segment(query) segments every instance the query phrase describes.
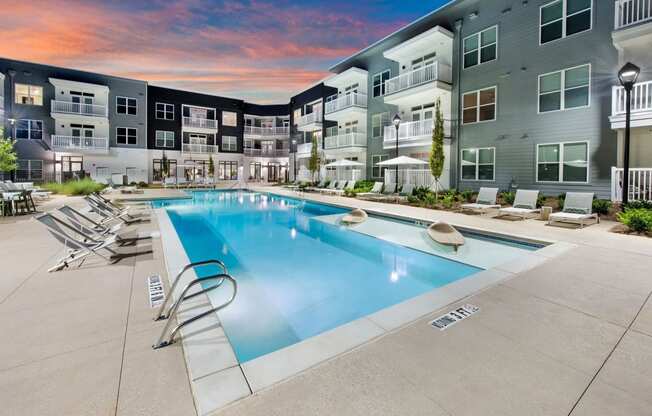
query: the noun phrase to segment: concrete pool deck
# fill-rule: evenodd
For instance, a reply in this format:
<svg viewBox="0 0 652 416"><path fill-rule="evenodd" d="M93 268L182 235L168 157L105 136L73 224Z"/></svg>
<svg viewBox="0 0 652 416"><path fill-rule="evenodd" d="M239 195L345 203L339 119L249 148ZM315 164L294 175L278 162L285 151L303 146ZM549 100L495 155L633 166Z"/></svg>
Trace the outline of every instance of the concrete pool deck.
<svg viewBox="0 0 652 416"><path fill-rule="evenodd" d="M579 230L549 227L538 221L514 222L335 197L309 195L316 200L418 218L429 221L440 219L463 226L557 242L564 250L555 259L516 273L510 278L462 301L479 306L481 311L445 331L434 330L427 322L451 309L447 307L304 372L235 403L216 414L233 415L380 414L475 415L650 415L652 397L652 306L649 299L652 288L652 239L608 233L609 222ZM196 414L181 344L156 351L150 349L162 326L151 321L152 312L146 297L146 277L152 273L165 274L160 239L152 240L152 252L109 267L98 262L51 275L45 271L60 247L39 224L24 217L0 218L0 317L5 335L0 363L0 414ZM157 222L141 225L140 231L157 230ZM260 188L265 191L298 196L278 188ZM44 211L61 202L57 200L43 207Z"/></svg>

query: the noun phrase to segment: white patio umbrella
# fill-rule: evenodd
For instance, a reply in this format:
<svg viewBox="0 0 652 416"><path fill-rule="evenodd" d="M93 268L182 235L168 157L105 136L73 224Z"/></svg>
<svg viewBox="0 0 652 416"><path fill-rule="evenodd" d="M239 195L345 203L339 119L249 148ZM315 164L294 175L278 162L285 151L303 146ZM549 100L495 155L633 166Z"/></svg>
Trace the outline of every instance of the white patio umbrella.
<svg viewBox="0 0 652 416"><path fill-rule="evenodd" d="M406 156L399 156L399 157L391 159L377 163L378 166L392 166L403 167L419 165L428 165L429 163L425 161L419 159L413 158ZM399 179L398 177L395 179L398 186Z"/></svg>
<svg viewBox="0 0 652 416"><path fill-rule="evenodd" d="M341 159L330 163L323 166L326 167L332 167L336 168L336 169L339 174L339 168L348 167L359 167L364 166L364 164L359 162L345 159ZM339 175L337 175L338 177L339 179Z"/></svg>

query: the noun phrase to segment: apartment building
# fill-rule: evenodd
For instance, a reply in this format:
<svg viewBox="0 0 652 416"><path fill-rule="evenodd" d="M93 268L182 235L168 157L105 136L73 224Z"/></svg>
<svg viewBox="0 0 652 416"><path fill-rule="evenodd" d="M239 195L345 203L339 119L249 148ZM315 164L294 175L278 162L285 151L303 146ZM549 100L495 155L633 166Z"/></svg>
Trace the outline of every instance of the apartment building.
<svg viewBox="0 0 652 416"><path fill-rule="evenodd" d="M19 158L16 179L28 181L63 180L87 175L104 182L114 174L127 175L134 181L148 181L148 176L145 167L147 162L146 109L146 82L5 59L0 59L0 70L4 99L4 135L16 139L15 146Z"/></svg>
<svg viewBox="0 0 652 416"><path fill-rule="evenodd" d="M263 181L270 182L285 181L289 179L289 166L288 162L290 146L290 109L288 104L282 105L261 105L244 103L244 173L246 180L256 182Z"/></svg>

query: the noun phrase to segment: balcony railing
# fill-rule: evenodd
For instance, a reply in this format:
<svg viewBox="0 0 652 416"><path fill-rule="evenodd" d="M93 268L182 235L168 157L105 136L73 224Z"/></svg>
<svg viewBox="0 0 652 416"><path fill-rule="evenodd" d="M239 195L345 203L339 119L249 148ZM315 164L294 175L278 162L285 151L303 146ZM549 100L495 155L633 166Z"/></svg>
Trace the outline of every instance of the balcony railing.
<svg viewBox="0 0 652 416"><path fill-rule="evenodd" d="M297 153L300 154L307 154L311 152L312 147L312 143L302 143L304 144L299 144L297 147Z"/></svg>
<svg viewBox="0 0 652 416"><path fill-rule="evenodd" d="M631 93L631 109L632 113L650 111L652 111L652 81L635 84ZM626 93L623 87L614 86L612 94L612 115L622 115L626 113Z"/></svg>
<svg viewBox="0 0 652 416"><path fill-rule="evenodd" d="M431 119L401 123L399 127L398 137L399 143L402 141L410 141L424 136L428 137L432 136L434 123L435 122ZM384 142L396 143L396 128L393 126L386 126L384 130Z"/></svg>
<svg viewBox="0 0 652 416"><path fill-rule="evenodd" d="M639 200L652 201L652 168L629 168L628 180L629 184L628 188L630 201ZM623 187L623 169L612 167L611 182L611 201L618 202L622 201Z"/></svg>
<svg viewBox="0 0 652 416"><path fill-rule="evenodd" d="M289 149L264 149L248 148L244 148L244 154L248 156L272 157L287 157L289 153Z"/></svg>
<svg viewBox="0 0 652 416"><path fill-rule="evenodd" d="M103 151L108 151L108 139L106 138L73 136L53 135L51 138L52 147L56 150Z"/></svg>
<svg viewBox="0 0 652 416"><path fill-rule="evenodd" d="M403 73L396 77L390 79L385 82L385 96L438 80L450 83L452 78L452 74L451 67L447 65L436 62L420 68Z"/></svg>
<svg viewBox="0 0 652 416"><path fill-rule="evenodd" d="M350 93L339 97L330 101L326 102L325 106L325 110L326 114L330 114L343 109L356 106L366 108L367 106L367 95L362 93Z"/></svg>
<svg viewBox="0 0 652 416"><path fill-rule="evenodd" d="M290 128L281 126L279 127L264 127L248 126L244 126L244 135L263 136L268 137L285 136L289 136Z"/></svg>
<svg viewBox="0 0 652 416"><path fill-rule="evenodd" d="M322 112L320 111L315 111L315 112L308 114L305 115L301 117L297 120L297 124L299 127L304 126L315 123L322 123Z"/></svg>
<svg viewBox="0 0 652 416"><path fill-rule="evenodd" d="M213 119L206 119L191 117L183 117L182 122L182 127L196 128L216 130L218 129L218 121Z"/></svg>
<svg viewBox="0 0 652 416"><path fill-rule="evenodd" d="M218 146L214 145L198 144L194 144L182 143L182 152L187 153L211 154L218 153Z"/></svg>
<svg viewBox="0 0 652 416"><path fill-rule="evenodd" d="M329 136L325 138L325 149L333 149L351 147L365 147L367 144L367 137L365 133L359 132L354 132L352 133L347 133L334 136Z"/></svg>
<svg viewBox="0 0 652 416"><path fill-rule="evenodd" d="M615 5L615 29L617 30L648 21L652 21L652 0L616 0Z"/></svg>
<svg viewBox="0 0 652 416"><path fill-rule="evenodd" d="M65 101L51 100L51 112L63 114L75 114L87 116L102 117L108 117L107 107L102 105L76 103Z"/></svg>

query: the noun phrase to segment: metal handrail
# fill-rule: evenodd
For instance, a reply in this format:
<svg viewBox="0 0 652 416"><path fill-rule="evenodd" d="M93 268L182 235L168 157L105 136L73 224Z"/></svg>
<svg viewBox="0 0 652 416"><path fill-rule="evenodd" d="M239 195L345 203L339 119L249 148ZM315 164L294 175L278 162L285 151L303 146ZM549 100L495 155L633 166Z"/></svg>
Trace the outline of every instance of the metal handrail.
<svg viewBox="0 0 652 416"><path fill-rule="evenodd" d="M169 291L163 303L159 309L157 316L154 320L156 321L166 319L170 316L169 313L172 308L165 315L164 311L169 299L171 298L178 283L182 275L189 270L198 267L210 264L215 264L219 265L222 269L224 274L228 274L228 271L225 265L222 261L215 259L203 260L205 261L196 262L188 264L182 268L175 278ZM196 294L189 296L189 298L196 296Z"/></svg>
<svg viewBox="0 0 652 416"><path fill-rule="evenodd" d="M180 323L172 330L167 338L165 336L171 324L172 319L168 319L164 328L157 342L153 345L153 349L158 349L173 344L175 336L180 329L185 326L220 310L232 303L236 296L237 292L237 283L233 277L225 273L194 280L186 286L177 300L170 309L169 316L176 314L179 306L183 301L190 298L213 290L221 286L224 280L230 280L233 286L233 293L230 299L226 302L218 306L190 318ZM208 280L219 280L219 283L188 296L185 294L194 286Z"/></svg>

